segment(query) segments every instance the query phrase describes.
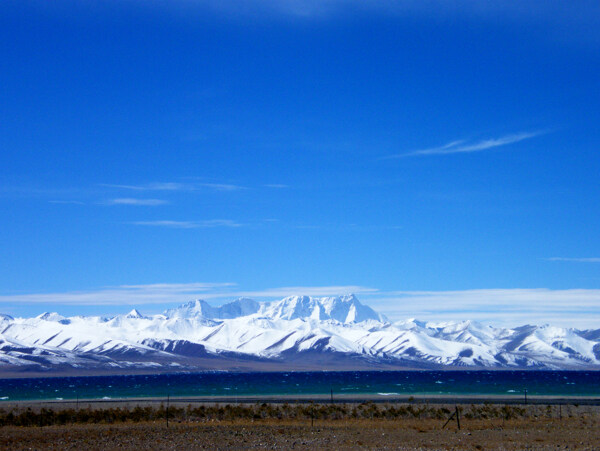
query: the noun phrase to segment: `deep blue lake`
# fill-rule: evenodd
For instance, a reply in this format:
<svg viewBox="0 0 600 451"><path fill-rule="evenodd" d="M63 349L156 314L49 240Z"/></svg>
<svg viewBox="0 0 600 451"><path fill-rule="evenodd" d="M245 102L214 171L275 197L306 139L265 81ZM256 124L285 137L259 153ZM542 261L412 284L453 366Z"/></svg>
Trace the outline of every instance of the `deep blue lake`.
<svg viewBox="0 0 600 451"><path fill-rule="evenodd" d="M576 396L583 397L600 396L600 371L468 371L447 371L291 372L258 373L210 372L183 374L141 375L0 379L0 399L4 401L25 400L88 399L149 397L224 396L299 395L329 395L331 389L335 395L366 395L384 394L390 396L429 395L518 395L526 389L530 396Z"/></svg>

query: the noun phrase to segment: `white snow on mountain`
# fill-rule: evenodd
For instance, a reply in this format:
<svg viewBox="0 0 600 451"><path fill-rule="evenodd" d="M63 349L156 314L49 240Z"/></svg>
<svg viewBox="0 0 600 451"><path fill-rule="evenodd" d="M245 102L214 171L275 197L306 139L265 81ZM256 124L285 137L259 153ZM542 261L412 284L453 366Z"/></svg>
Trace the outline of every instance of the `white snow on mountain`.
<svg viewBox="0 0 600 451"><path fill-rule="evenodd" d="M244 298L240 298L232 302L219 307L213 307L203 300L195 300L180 306L174 309L167 310L164 314L170 318L190 318L195 317L209 319L230 319L242 316L247 316L257 312L260 308L260 304L252 299Z"/></svg>
<svg viewBox="0 0 600 451"><path fill-rule="evenodd" d="M510 329L493 327L470 321L435 323L423 322L412 319L392 323L351 295L337 297L290 296L278 301L261 303L248 298L241 298L219 307L214 307L202 300L196 300L154 316L144 316L137 310L110 318L77 316L66 318L56 313L45 313L33 318L15 318L0 314L0 369L24 367L48 370L60 366L75 368L156 368L174 364L189 369L198 368L200 358L205 358L202 369L219 364L219 358L279 362L283 365L292 366L301 360L298 356L319 355L323 368L344 363L345 367L356 365L363 367L419 367L468 366L494 368L600 368L600 329L584 331L546 326L526 326Z"/></svg>

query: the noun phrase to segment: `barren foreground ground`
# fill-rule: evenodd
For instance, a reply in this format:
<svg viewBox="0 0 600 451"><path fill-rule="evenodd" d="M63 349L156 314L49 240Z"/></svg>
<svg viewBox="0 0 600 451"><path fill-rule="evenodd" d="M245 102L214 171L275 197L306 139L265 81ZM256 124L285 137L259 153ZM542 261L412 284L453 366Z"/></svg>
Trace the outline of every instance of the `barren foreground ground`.
<svg viewBox="0 0 600 451"><path fill-rule="evenodd" d="M250 448L271 449L354 449L358 448L397 449L567 449L598 449L600 445L600 430L598 421L590 417L556 419L539 418L535 419L493 420L463 420L460 431L453 425L441 431L443 421L432 419L417 420L409 419L392 420L372 419L315 421L313 426L307 420L245 420L171 423L167 429L165 422L75 425L32 427L3 426L0 430L0 449L120 449L131 450L154 449L232 449Z"/></svg>

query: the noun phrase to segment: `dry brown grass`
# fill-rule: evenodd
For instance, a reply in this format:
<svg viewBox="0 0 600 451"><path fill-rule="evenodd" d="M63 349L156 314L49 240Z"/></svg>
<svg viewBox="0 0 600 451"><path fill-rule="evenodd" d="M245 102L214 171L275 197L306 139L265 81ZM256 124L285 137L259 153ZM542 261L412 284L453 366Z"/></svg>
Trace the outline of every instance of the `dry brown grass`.
<svg viewBox="0 0 600 451"><path fill-rule="evenodd" d="M130 450L153 449L355 449L359 448L378 449L554 449L566 447L570 449L598 449L600 445L600 432L598 421L594 416L584 415L564 419L534 417L509 420L495 419L461 419L462 430L458 431L455 422L441 431L443 421L436 419L402 419L396 420L372 419L314 420L313 427L308 419L250 419L183 421L171 422L167 429L165 421L132 423L24 427L6 426L0 429L0 449L123 449Z"/></svg>

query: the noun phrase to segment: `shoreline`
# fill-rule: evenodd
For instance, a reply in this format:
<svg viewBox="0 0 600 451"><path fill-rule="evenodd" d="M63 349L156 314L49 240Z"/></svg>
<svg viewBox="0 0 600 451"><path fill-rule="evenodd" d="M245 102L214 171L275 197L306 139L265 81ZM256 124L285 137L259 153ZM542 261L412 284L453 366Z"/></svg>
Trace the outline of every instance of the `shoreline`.
<svg viewBox="0 0 600 451"><path fill-rule="evenodd" d="M344 395L333 395L333 402L330 394L303 395L200 396L128 397L102 399L92 398L68 399L5 400L0 401L0 408L13 407L50 407L93 406L98 409L103 406L148 405L164 404L168 402L172 405L191 404L253 404L257 403L278 404L304 404L308 403L329 404L358 404L367 402L397 404L493 404L516 405L577 405L600 406L600 396L562 396L548 395L534 396L528 395L526 401L523 395L402 395L395 396L374 394Z"/></svg>
<svg viewBox="0 0 600 451"><path fill-rule="evenodd" d="M507 372L553 372L576 373L589 372L600 373L600 366L595 366L583 369L579 368L547 369L526 367L521 368L461 367L434 366L430 367L410 367L406 366L390 367L344 367L325 369L321 368L305 367L274 367L264 366L260 369L239 367L227 368L188 368L184 369L164 368L124 368L117 371L113 368L105 370L93 369L76 371L55 369L48 371L11 371L4 368L0 369L0 380L23 379L35 379L102 377L140 376L161 375L215 374L221 373L230 374L279 373L333 373L358 372L362 373L375 372L388 372L392 373L401 372L417 373L428 372L496 372L500 373Z"/></svg>

